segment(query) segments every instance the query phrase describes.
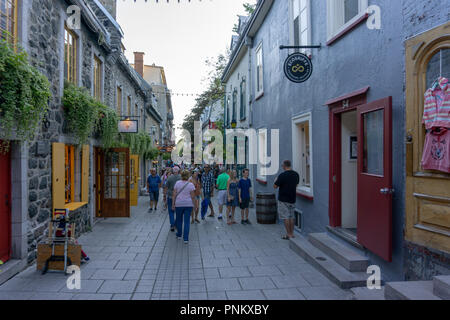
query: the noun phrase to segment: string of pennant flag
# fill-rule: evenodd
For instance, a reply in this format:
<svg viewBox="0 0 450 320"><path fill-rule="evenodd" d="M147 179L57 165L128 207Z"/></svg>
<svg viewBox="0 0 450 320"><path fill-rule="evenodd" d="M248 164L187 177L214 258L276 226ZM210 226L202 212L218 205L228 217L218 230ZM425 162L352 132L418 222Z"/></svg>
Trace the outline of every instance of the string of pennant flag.
<svg viewBox="0 0 450 320"><path fill-rule="evenodd" d="M170 91L152 91L152 93L157 94L169 94L172 96L180 96L193 97L197 97L201 95L202 94L194 93L179 93L173 92L169 90ZM232 92L226 92L223 94L232 94Z"/></svg>

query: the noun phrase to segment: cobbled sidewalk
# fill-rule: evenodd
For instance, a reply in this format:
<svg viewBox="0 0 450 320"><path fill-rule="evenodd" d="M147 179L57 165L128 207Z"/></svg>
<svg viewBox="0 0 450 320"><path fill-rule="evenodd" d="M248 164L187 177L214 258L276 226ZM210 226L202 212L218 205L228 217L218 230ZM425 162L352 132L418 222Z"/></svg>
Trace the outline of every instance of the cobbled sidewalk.
<svg viewBox="0 0 450 320"><path fill-rule="evenodd" d="M132 218L103 219L97 222L91 232L80 237L79 241L92 260L81 267L81 290L68 290L66 284L67 276L61 273L49 273L43 276L33 265L7 282L0 286L0 300L8 299L59 300L127 300L131 299L142 300L206 300L260 300L349 299L353 296L350 291L340 289L289 248L289 242L281 239L284 228L280 225L257 225L253 209L250 219L253 225L238 225L229 226L216 218L208 218L200 224L191 225L190 241L188 245L176 239L175 234L169 231L169 221L167 211L162 210L162 204L157 212L148 212L149 199L141 196L138 207L132 208ZM237 210L236 221L240 223L240 210Z"/></svg>

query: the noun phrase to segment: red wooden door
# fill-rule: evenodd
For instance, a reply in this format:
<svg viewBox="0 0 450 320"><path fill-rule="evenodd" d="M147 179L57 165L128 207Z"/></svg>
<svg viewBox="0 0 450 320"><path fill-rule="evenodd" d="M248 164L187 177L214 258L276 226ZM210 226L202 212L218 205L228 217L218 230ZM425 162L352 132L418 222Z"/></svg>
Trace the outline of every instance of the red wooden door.
<svg viewBox="0 0 450 320"><path fill-rule="evenodd" d="M0 150L0 261L5 262L10 259L11 245L11 170L10 153L4 154Z"/></svg>
<svg viewBox="0 0 450 320"><path fill-rule="evenodd" d="M392 258L392 196L393 192L392 185L392 97L390 97L363 105L358 108L358 198L357 203L358 213L357 232L358 242L377 255L390 262Z"/></svg>

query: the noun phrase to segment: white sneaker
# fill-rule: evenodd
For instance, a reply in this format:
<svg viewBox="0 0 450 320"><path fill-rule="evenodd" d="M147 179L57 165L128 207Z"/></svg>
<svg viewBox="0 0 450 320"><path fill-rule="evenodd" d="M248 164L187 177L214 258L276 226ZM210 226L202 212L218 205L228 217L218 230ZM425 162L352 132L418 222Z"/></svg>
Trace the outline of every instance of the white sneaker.
<svg viewBox="0 0 450 320"><path fill-rule="evenodd" d="M184 244L188 244L190 242L188 241L184 241Z"/></svg>

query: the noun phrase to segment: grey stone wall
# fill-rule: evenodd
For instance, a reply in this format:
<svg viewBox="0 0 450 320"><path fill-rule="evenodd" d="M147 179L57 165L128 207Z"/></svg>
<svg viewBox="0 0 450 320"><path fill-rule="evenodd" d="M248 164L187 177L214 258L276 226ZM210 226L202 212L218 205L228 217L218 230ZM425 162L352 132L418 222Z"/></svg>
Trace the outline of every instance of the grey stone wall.
<svg viewBox="0 0 450 320"><path fill-rule="evenodd" d="M49 103L49 111L34 141L28 145L28 226L27 230L28 262L32 263L36 258L36 252L37 244L46 236L52 208L52 161L51 146L52 142L64 142L73 141L71 135L63 130L64 124L64 113L61 103L64 82L63 77L62 64L63 28L64 13L68 4L64 1L46 0L33 0L23 16L27 21L27 41L24 45L29 55L31 64L35 66L50 80L52 97ZM140 107L144 107L144 96L137 83L130 78L126 69L119 65L116 55L108 55L105 49L98 45L98 36L83 24L79 30L81 50L78 57L81 70L79 84L91 91L93 83L93 52L100 53L104 58L104 103L115 109L116 103L115 98L116 84L120 83L123 87L124 104L129 93L132 97L132 108L137 101ZM85 206L70 214L76 225L77 235L90 230L91 226L91 217L95 214L89 210L94 206ZM112 37L119 37L116 33ZM88 188L92 189L92 183Z"/></svg>
<svg viewBox="0 0 450 320"><path fill-rule="evenodd" d="M29 191L28 198L28 262L32 262L36 257L36 251L37 245L43 238L47 229L52 210L51 183L51 142L57 141L62 131L62 117L60 90L61 86L60 71L59 43L61 38L60 21L60 7L56 1L48 0L33 0L28 14L28 42L27 46L31 64L35 66L50 80L52 97L49 104L49 111L34 142L30 143L28 160L28 187Z"/></svg>
<svg viewBox="0 0 450 320"><path fill-rule="evenodd" d="M404 268L405 280L409 281L424 280L432 280L433 276L444 275L450 275L450 254L432 249L409 242L405 241L405 261Z"/></svg>

